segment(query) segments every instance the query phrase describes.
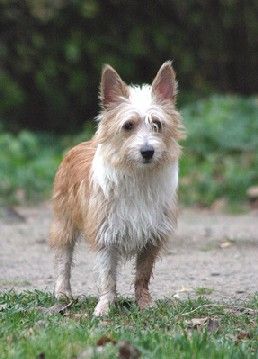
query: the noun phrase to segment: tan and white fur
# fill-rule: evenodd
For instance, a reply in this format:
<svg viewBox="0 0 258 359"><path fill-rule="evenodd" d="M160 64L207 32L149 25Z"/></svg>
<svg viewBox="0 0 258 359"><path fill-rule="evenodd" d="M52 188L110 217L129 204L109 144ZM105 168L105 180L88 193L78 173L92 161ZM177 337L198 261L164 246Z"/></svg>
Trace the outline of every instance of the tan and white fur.
<svg viewBox="0 0 258 359"><path fill-rule="evenodd" d="M183 134L180 116L175 107L177 88L175 73L170 62L166 62L161 67L151 85L135 86L127 86L112 67L107 65L103 68L100 89L101 112L98 116L98 130L93 138L72 148L65 157L58 170L55 178L53 199L54 217L51 229L50 244L55 252L56 274L55 295L58 299L63 296L71 296L70 280L73 248L77 238L81 233L96 253L99 278L100 297L94 313L98 315L107 314L110 305L116 300L116 280L117 266L121 260L136 257L135 270L135 300L142 309L150 305L149 283L154 263L161 250L173 234L176 227L177 215L178 162L180 151L178 141Z"/></svg>

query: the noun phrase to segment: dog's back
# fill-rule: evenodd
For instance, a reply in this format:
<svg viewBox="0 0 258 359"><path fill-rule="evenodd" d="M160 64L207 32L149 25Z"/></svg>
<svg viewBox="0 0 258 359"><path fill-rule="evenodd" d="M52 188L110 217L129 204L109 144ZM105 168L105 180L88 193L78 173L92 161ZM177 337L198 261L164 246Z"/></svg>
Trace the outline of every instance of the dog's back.
<svg viewBox="0 0 258 359"><path fill-rule="evenodd" d="M97 146L96 141L93 139L87 142L84 142L72 148L65 156L57 171L54 182L53 196L52 200L53 204L54 218L50 234L50 246L54 247L59 243L64 245L68 242L73 242L78 234L83 231L83 227L87 210L89 197L90 175L91 164L95 154Z"/></svg>

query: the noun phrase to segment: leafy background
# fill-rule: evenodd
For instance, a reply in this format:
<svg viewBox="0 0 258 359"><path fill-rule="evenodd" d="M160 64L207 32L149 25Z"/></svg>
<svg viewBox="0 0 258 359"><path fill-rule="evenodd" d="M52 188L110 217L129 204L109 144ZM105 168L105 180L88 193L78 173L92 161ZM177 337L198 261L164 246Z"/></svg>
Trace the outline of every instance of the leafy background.
<svg viewBox="0 0 258 359"><path fill-rule="evenodd" d="M246 189L258 184L258 101L257 97L258 79L257 73L258 61L258 1L225 0L205 1L198 0L180 1L139 1L57 0L23 0L19 1L1 0L0 5L0 132L0 200L4 203L26 203L49 198L54 173L64 151L79 141L89 138L94 130L93 118L98 112L97 93L102 63L111 63L127 82L150 82L162 62L173 58L180 86L178 105L183 115L188 134L181 163L181 199L184 204L210 206L218 199L224 199L232 204L246 202Z"/></svg>

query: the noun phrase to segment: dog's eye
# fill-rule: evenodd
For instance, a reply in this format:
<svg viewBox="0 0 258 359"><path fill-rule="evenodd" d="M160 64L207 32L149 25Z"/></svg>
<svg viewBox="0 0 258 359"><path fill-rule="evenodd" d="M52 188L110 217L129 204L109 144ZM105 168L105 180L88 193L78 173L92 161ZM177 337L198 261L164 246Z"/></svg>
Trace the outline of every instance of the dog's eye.
<svg viewBox="0 0 258 359"><path fill-rule="evenodd" d="M160 131L162 126L161 122L160 120L155 118L155 119L152 120L153 127L156 132Z"/></svg>
<svg viewBox="0 0 258 359"><path fill-rule="evenodd" d="M134 127L134 123L131 121L127 121L123 126L123 128L127 131L129 131L133 129Z"/></svg>

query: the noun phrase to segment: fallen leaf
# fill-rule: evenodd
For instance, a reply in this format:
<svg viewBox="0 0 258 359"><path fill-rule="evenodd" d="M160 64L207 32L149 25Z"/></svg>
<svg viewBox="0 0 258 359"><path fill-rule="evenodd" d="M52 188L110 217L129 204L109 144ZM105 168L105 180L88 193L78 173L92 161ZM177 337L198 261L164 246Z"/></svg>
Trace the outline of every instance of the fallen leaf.
<svg viewBox="0 0 258 359"><path fill-rule="evenodd" d="M226 310L227 313L232 313L236 315L247 314L245 315L256 316L258 312L258 311L250 308L238 306L234 306L230 307L230 305Z"/></svg>
<svg viewBox="0 0 258 359"><path fill-rule="evenodd" d="M172 296L175 298L180 298L180 294L190 292L194 289L190 288L182 287L181 289L177 290L177 292Z"/></svg>
<svg viewBox="0 0 258 359"><path fill-rule="evenodd" d="M59 303L54 305L50 307L40 307L42 306L37 307L38 310L44 314L51 315L55 314L59 314L64 315L65 312L69 309L75 304L76 304L78 300L76 298L74 301L73 299L70 303L66 304Z"/></svg>
<svg viewBox="0 0 258 359"><path fill-rule="evenodd" d="M233 245L233 242L231 241L225 241L221 243L220 242L219 247L223 249L226 248L227 248Z"/></svg>
<svg viewBox="0 0 258 359"><path fill-rule="evenodd" d="M118 341L119 354L118 358L121 359L136 359L140 358L141 354L141 352L129 342L127 341L120 341L119 343Z"/></svg>
<svg viewBox="0 0 258 359"><path fill-rule="evenodd" d="M186 321L188 328L193 329L199 329L199 328L204 326L206 323L208 318L206 317L202 318L194 318L190 320Z"/></svg>
<svg viewBox="0 0 258 359"><path fill-rule="evenodd" d="M182 287L181 289L176 292L181 293L188 292L192 291L192 288L190 288Z"/></svg>
<svg viewBox="0 0 258 359"><path fill-rule="evenodd" d="M66 312L63 314L64 316L69 318L75 320L87 319L89 317L87 313L72 313L68 311L69 312Z"/></svg>
<svg viewBox="0 0 258 359"><path fill-rule="evenodd" d="M31 327L30 327L27 332L26 334L29 336L34 335L35 332L33 328Z"/></svg>
<svg viewBox="0 0 258 359"><path fill-rule="evenodd" d="M246 332L240 332L239 334L238 332L236 339L237 337L237 341L241 341L243 340L250 339L251 337L250 333Z"/></svg>
<svg viewBox="0 0 258 359"><path fill-rule="evenodd" d="M218 319L210 318L208 318L207 323L207 331L210 332L216 332L218 330L219 326L220 323Z"/></svg>
<svg viewBox="0 0 258 359"><path fill-rule="evenodd" d="M194 318L186 322L189 329L193 329L198 330L205 328L207 328L207 331L211 332L216 331L219 327L219 320L214 318L206 317L202 318Z"/></svg>
<svg viewBox="0 0 258 359"><path fill-rule="evenodd" d="M103 335L105 336L103 336L100 338L98 340L96 344L98 345L96 346L104 346L108 343L116 344L116 340L113 339L113 338Z"/></svg>

